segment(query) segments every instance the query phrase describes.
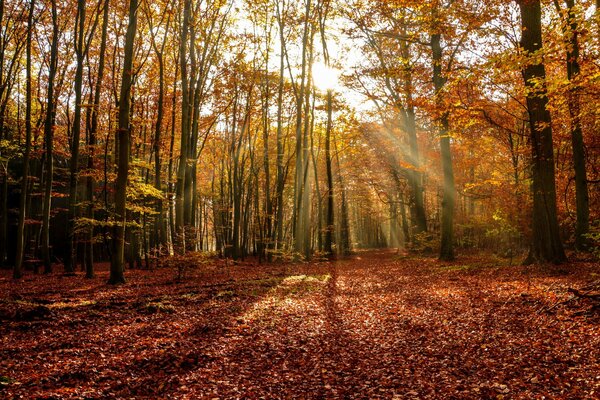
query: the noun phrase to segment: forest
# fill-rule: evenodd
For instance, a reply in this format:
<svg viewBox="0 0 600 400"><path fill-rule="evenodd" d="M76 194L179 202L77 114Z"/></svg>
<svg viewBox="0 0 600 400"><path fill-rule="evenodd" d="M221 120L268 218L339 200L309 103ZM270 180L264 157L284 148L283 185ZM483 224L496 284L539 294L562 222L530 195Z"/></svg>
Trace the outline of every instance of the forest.
<svg viewBox="0 0 600 400"><path fill-rule="evenodd" d="M600 0L0 0L0 398L321 398L592 399L600 396L600 103Z"/></svg>

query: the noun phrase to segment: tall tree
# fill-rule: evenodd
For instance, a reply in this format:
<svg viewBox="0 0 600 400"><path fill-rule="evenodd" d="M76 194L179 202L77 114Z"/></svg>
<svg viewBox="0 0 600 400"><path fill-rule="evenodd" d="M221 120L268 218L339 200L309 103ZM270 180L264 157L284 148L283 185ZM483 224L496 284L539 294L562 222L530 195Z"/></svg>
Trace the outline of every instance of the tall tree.
<svg viewBox="0 0 600 400"><path fill-rule="evenodd" d="M19 213L17 229L17 245L15 262L13 272L13 279L19 279L22 277L22 268L24 259L25 237L25 226L27 197L29 182L29 165L31 146L32 126L31 122L32 114L32 51L33 14L35 9L35 0L31 0L29 6L29 10L27 22L26 57L26 109L25 122L26 126L25 137L25 148L23 162L23 171L19 207Z"/></svg>
<svg viewBox="0 0 600 400"><path fill-rule="evenodd" d="M154 185L157 190L162 190L161 171L162 166L161 149L161 134L163 127L165 92L165 59L164 54L167 41L171 18L171 14L167 14L164 30L165 30L161 43L157 43L156 30L153 24L151 10L146 6L145 11L150 26L151 42L158 62L159 70L159 82L157 106L157 112L153 142L153 149L155 162L154 181ZM167 240L166 226L164 218L163 205L162 199L157 199L157 219L155 225L155 237L159 246L166 244ZM162 14L161 20L159 26L165 18L166 10Z"/></svg>
<svg viewBox="0 0 600 400"><path fill-rule="evenodd" d="M518 0L521 16L522 33L520 45L526 59L522 72L527 92L527 106L530 128L532 189L533 203L532 218L532 235L530 252L526 262L546 262L561 263L565 261L566 257L560 237L557 215L554 157L552 135L551 116L547 107L548 103L546 84L546 73L542 55L543 53L541 19L541 8L539 0Z"/></svg>
<svg viewBox="0 0 600 400"><path fill-rule="evenodd" d="M326 225L324 249L328 255L333 255L333 246L335 242L334 195L334 187L332 165L331 139L333 127L333 88L329 87L327 90L326 100L327 116L325 139L325 158L327 182L327 197L326 220ZM330 1L323 1L318 8L320 16L319 20L323 54L326 67L331 69L331 62L327 44L326 31L325 27L330 5Z"/></svg>
<svg viewBox="0 0 600 400"><path fill-rule="evenodd" d="M180 39L180 60L182 95L181 128L180 155L176 178L175 223L176 233L181 252L185 252L185 229L184 225L185 199L185 186L188 152L188 145L189 141L191 124L190 117L191 106L190 97L190 86L187 61L188 55L188 40L190 27L191 9L191 0L184 0L183 21Z"/></svg>
<svg viewBox="0 0 600 400"><path fill-rule="evenodd" d="M114 284L125 283L124 272L124 256L125 232L127 220L126 205L130 150L131 134L130 119L131 95L133 80L133 71L134 45L137 28L137 18L138 0L129 0L129 19L124 50L124 59L119 100L119 110L118 127L116 135L119 145L115 200L115 218L113 230L111 264L109 283Z"/></svg>
<svg viewBox="0 0 600 400"><path fill-rule="evenodd" d="M306 149L305 144L307 133L304 128L308 120L309 116L303 113L304 104L306 92L310 92L306 86L307 79L308 57L311 33L310 12L311 14L311 0L306 0L305 4L303 37L302 41L301 60L301 76L299 84L299 88L295 91L296 97L296 119L295 123L296 135L296 165L294 196L294 211L293 215L294 247L295 252L300 254L306 252L307 241L305 240L306 228L304 224L308 211L309 206L306 202L306 167L309 161L304 159Z"/></svg>
<svg viewBox="0 0 600 400"><path fill-rule="evenodd" d="M565 0L566 6L563 15L564 19L562 24L565 44L567 49L566 54L566 62L567 76L570 84L567 97L567 101L571 122L571 131L572 153L575 176L576 208L575 246L579 250L585 250L588 241L586 236L589 232L589 197L586 168L586 160L581 119L581 107L580 94L581 90L579 81L581 69L579 62L580 55L579 36L579 29L574 0ZM558 0L553 0L559 14L563 11Z"/></svg>
<svg viewBox="0 0 600 400"><path fill-rule="evenodd" d="M56 108L54 88L58 62L58 47L59 29L57 4L56 0L51 0L52 28L52 40L50 52L50 58L47 91L46 114L44 125L45 151L45 169L43 202L42 233L41 241L44 266L44 273L52 273L52 265L50 251L50 219L52 200L53 170L54 166L53 159L54 131L56 112Z"/></svg>
<svg viewBox="0 0 600 400"><path fill-rule="evenodd" d="M71 153L69 183L68 240L67 252L65 257L64 264L66 274L74 274L76 260L75 235L75 225L77 198L77 187L81 122L82 98L82 91L84 60L84 41L86 14L86 0L77 0L77 14L75 23L74 36L76 63L75 82L75 107L71 148Z"/></svg>
<svg viewBox="0 0 600 400"><path fill-rule="evenodd" d="M95 153L97 142L99 112L102 87L104 77L105 57L108 33L109 11L109 0L104 0L103 9L103 16L101 32L101 39L97 74L94 91L94 98L90 118L90 125L88 135L88 142L89 150L87 167L91 171L94 167ZM87 237L87 249L84 261L86 273L86 278L94 278L94 252L94 227L92 223L88 228ZM94 177L90 174L86 180L86 187L88 207L88 219L93 220L95 216L94 207Z"/></svg>
<svg viewBox="0 0 600 400"><path fill-rule="evenodd" d="M20 141L20 124L6 124L10 118L9 105L13 99L13 90L15 86L19 87L19 78L22 61L22 49L26 46L26 42L23 38L23 24L21 23L25 18L28 9L23 3L14 1L8 3L1 0L0 5L0 137L0 163L3 175L0 199L0 267L4 266L7 259L9 243L8 237L9 203L10 160L15 157L14 150L9 143L14 131L18 131ZM30 25L26 29L32 29Z"/></svg>
<svg viewBox="0 0 600 400"><path fill-rule="evenodd" d="M441 234L440 252L439 255L440 260L449 261L454 260L454 225L453 227L455 199L456 194L450 142L449 121L448 111L445 109L443 97L443 89L447 79L443 73L442 27L440 23L441 16L439 6L436 0L432 10L432 30L430 40L432 55L433 79L437 110L438 115L437 120L443 175L443 188Z"/></svg>
<svg viewBox="0 0 600 400"><path fill-rule="evenodd" d="M283 105L285 62L286 49L285 44L285 18L284 14L286 7L285 0L280 1L276 0L276 14L279 30L280 53L279 66L279 75L277 93L277 119L276 117L277 129L276 143L277 151L277 166L276 189L276 213L274 222L273 239L276 243L276 248L280 250L283 246L283 227L284 223L283 218L284 189L285 185L285 171L283 137Z"/></svg>

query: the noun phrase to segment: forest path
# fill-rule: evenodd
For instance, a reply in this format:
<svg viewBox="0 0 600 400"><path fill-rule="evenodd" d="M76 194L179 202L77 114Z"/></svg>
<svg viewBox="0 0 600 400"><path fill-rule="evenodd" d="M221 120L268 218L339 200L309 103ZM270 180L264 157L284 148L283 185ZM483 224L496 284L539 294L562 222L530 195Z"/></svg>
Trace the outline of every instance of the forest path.
<svg viewBox="0 0 600 400"><path fill-rule="evenodd" d="M329 398L397 398L517 398L528 399L543 395L552 398L595 398L600 389L600 339L597 321L573 320L568 316L540 313L567 284L565 277L532 276L520 267L501 269L477 259L441 264L436 259L400 257L394 250L363 252L349 259L325 263L327 274L289 276L253 309L261 311L249 319L233 351L225 350L228 362L222 363L223 343L230 343L229 338L219 343L214 360L198 375L197 371L192 374L193 381L207 382L219 375L227 377L227 381L211 389L213 395L226 397ZM206 385L195 386L204 394Z"/></svg>
<svg viewBox="0 0 600 400"><path fill-rule="evenodd" d="M26 398L241 398L474 399L487 398L526 399L535 398L596 399L600 390L600 328L598 315L576 315L576 301L546 310L569 296L566 289L587 282L599 272L597 265L583 263L551 269L498 266L505 261L488 257L463 257L453 263L441 263L432 258L408 257L389 250L360 252L348 259L287 265L255 265L249 263L226 267L217 265L196 272L183 282L173 282L174 270L128 271L129 284L116 288L105 285L106 271L94 279L33 276L17 284L0 276L0 375L7 383L0 386L0 399L20 395Z"/></svg>

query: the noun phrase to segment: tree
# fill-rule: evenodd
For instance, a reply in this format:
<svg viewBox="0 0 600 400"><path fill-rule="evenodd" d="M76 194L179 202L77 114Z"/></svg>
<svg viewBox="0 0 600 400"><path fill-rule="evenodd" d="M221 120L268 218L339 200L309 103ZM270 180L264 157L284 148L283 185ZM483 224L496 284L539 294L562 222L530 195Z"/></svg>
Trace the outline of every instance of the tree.
<svg viewBox="0 0 600 400"><path fill-rule="evenodd" d="M105 57L106 49L107 45L109 0L104 0L103 7L103 16L101 32L101 40L98 64L97 76L94 90L93 105L90 116L90 120L88 136L88 142L89 150L87 167L91 172L94 168L95 148L97 144L97 136L99 121L98 122L99 115L100 99L104 77ZM94 225L90 224L88 228L86 258L84 259L86 274L86 278L90 279L94 277L94 257L93 253L94 247ZM95 219L94 194L94 178L91 174L87 177L86 186L88 206L88 217L91 222Z"/></svg>
<svg viewBox="0 0 600 400"><path fill-rule="evenodd" d="M27 23L26 56L26 112L25 121L26 125L25 142L25 148L23 160L23 175L21 185L17 234L17 244L15 262L13 272L13 279L19 279L22 277L24 256L25 240L25 224L27 204L27 198L29 183L29 166L31 147L32 126L31 122L32 114L32 57L31 50L32 44L33 16L35 8L35 0L30 1Z"/></svg>
<svg viewBox="0 0 600 400"><path fill-rule="evenodd" d="M10 142L11 135L15 130L20 134L20 124L7 124L9 107L14 93L15 86L19 87L18 81L20 72L22 51L25 46L31 46L31 37L29 36L29 43L23 39L23 24L17 22L24 20L28 8L18 1L11 2L7 4L4 0L0 0L0 126L0 161L3 176L1 189L0 208L0 267L6 264L8 253L9 191L10 171L9 164L15 156L14 148ZM32 24L27 24L27 31L33 29Z"/></svg>
<svg viewBox="0 0 600 400"><path fill-rule="evenodd" d="M154 185L157 190L162 190L161 171L161 134L163 127L164 106L165 98L165 59L164 54L167 41L171 18L170 14L166 15L165 32L161 44L157 43L156 36L156 31L152 19L151 11L146 6L145 11L150 28L151 42L157 58L159 66L159 82L157 106L157 112L153 142L153 147L155 163L155 168ZM157 200L157 219L155 225L155 239L160 247L165 244L167 240L166 225L164 219L163 204L163 200ZM161 17L161 24L165 17L166 11L165 9Z"/></svg>
<svg viewBox="0 0 600 400"><path fill-rule="evenodd" d="M325 156L327 183L327 197L326 220L326 226L324 250L329 256L333 255L333 245L335 242L334 236L335 232L334 201L334 188L332 166L331 139L333 127L333 88L328 87L326 97L327 119L325 143ZM325 26L331 2L327 1L320 5L319 10L320 17L319 24L322 43L324 60L326 68L331 68L331 64L327 46L327 40L325 34Z"/></svg>
<svg viewBox="0 0 600 400"><path fill-rule="evenodd" d="M82 97L83 74L85 51L86 51L84 42L85 34L86 8L86 0L77 0L77 14L74 32L74 38L76 59L75 88L75 112L73 124L73 131L71 149L69 184L69 230L68 247L64 263L66 274L73 274L75 269L76 260L75 235L75 226L77 195L77 187L81 122Z"/></svg>
<svg viewBox="0 0 600 400"><path fill-rule="evenodd" d="M307 136L307 132L305 128L306 123L309 119L308 115L303 113L305 99L308 98L310 92L307 86L308 67L308 57L312 26L310 22L311 0L306 0L303 23L302 45L301 50L301 74L299 87L295 89L296 99L296 116L295 121L296 143L296 168L294 186L294 211L293 215L294 249L295 252L306 256L308 240L306 240L307 226L304 225L308 215L308 205L306 201L306 184L308 160L305 159Z"/></svg>
<svg viewBox="0 0 600 400"><path fill-rule="evenodd" d="M50 220L52 201L52 192L54 163L53 159L54 155L53 149L54 143L54 129L56 114L56 108L54 88L56 75L58 66L58 49L59 29L57 4L56 0L51 0L52 28L52 42L50 52L50 58L48 78L46 110L46 115L44 124L45 152L45 176L43 200L42 235L41 239L42 249L42 254L44 265L44 273L52 273L52 264L50 250Z"/></svg>
<svg viewBox="0 0 600 400"><path fill-rule="evenodd" d="M432 30L430 38L430 42L432 57L433 81L438 115L436 119L440 143L440 147L443 175L443 188L442 211L441 232L440 251L439 256L440 260L449 261L454 260L454 225L453 227L455 199L456 194L450 142L449 121L448 111L444 109L443 95L442 91L447 80L443 74L442 61L443 54L441 44L442 35L441 26L439 22L440 14L439 6L435 4L432 10Z"/></svg>
<svg viewBox="0 0 600 400"><path fill-rule="evenodd" d="M128 174L129 170L130 144L131 135L130 116L131 95L133 80L134 41L137 29L137 22L138 0L129 0L129 19L124 50L124 59L119 100L119 109L118 128L116 134L119 146L117 174L115 197L115 213L112 243L112 253L109 283L114 284L125 283L124 272L124 258L125 232L127 221L126 207Z"/></svg>
<svg viewBox="0 0 600 400"><path fill-rule="evenodd" d="M542 55L543 53L541 19L541 8L539 0L518 0L521 16L522 34L520 43L525 59L522 74L528 92L526 97L530 128L532 191L533 200L532 221L532 233L530 253L525 262L546 262L561 263L567 260L560 237L557 216L554 158L552 136L551 116L547 107L548 103L546 84L546 73Z"/></svg>
<svg viewBox="0 0 600 400"><path fill-rule="evenodd" d="M586 159L581 120L580 84L579 82L581 69L579 62L580 57L579 30L574 0L565 0L566 6L563 15L563 34L566 47L566 65L567 75L570 85L567 97L568 108L571 121L571 140L573 152L573 164L575 175L576 207L575 247L579 250L585 250L588 241L586 237L589 232L589 198L586 167ZM553 0L559 13L563 12L558 0Z"/></svg>

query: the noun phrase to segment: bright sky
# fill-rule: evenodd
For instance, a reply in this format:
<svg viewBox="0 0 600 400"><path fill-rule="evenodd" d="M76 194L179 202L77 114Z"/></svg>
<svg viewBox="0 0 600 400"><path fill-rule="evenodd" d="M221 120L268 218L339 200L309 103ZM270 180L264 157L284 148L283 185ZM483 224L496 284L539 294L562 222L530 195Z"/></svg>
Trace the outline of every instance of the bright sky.
<svg viewBox="0 0 600 400"><path fill-rule="evenodd" d="M321 48L321 38L318 33L315 37L315 61L313 65L313 83L321 90L325 91L330 88L350 106L356 109L363 110L371 109L373 105L364 95L344 86L340 79L342 75L352 75L363 56L359 47L356 43L345 35L342 30L348 25L348 21L340 17L335 17L328 24L326 30L326 37L328 50L330 57L331 69L325 66ZM235 5L231 12L236 13L236 20L235 29L241 33L245 32L252 34L257 33L250 18L246 13L242 0L235 0ZM300 63L301 51L299 40L292 40L286 45L295 80L301 75L300 68L293 66ZM279 71L280 43L277 22L275 22L271 46L271 52L269 67L271 71ZM250 52L246 55L251 59L254 55ZM286 76L290 76L286 65ZM298 25L297 29L301 31L303 27Z"/></svg>

